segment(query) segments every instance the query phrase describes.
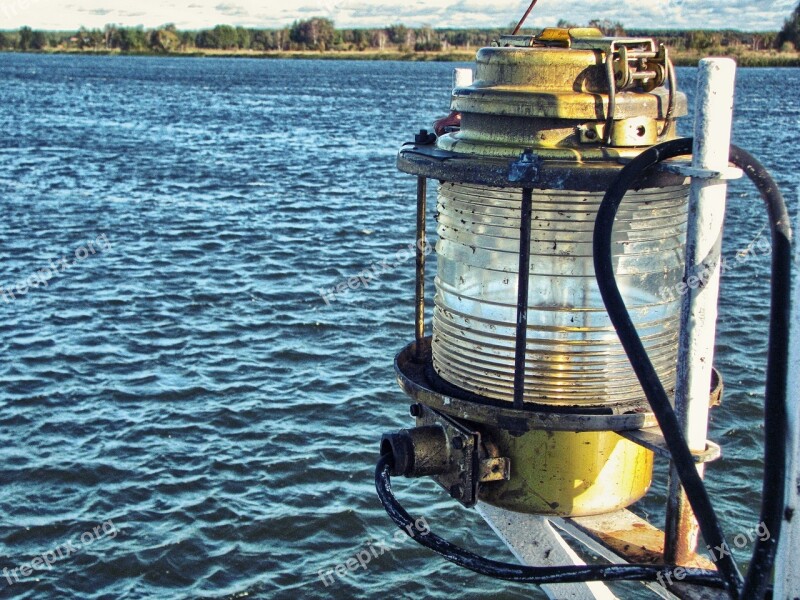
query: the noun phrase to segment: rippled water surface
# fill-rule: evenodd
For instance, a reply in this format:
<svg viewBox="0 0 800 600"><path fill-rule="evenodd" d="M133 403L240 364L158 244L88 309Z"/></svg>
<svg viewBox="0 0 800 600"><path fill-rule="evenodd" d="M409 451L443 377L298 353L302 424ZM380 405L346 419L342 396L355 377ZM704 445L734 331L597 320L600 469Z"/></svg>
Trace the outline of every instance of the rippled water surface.
<svg viewBox="0 0 800 600"><path fill-rule="evenodd" d="M407 540L393 540L395 530L375 497L372 479L379 433L408 423L406 401L393 380L392 357L412 336L413 262L395 257L413 239L414 180L394 170L397 146L446 110L452 64L2 55L0 59L0 284L7 293L0 300L0 482L0 566L11 570L51 551L53 567L0 579L2 597L37 598L510 598L541 597L529 587L490 581L445 562ZM765 345L768 257L755 252L729 272L724 283L717 362L727 378L726 404L714 413L711 436L723 445L725 458L710 468L712 493L730 532L753 526L759 495L761 425L759 412ZM785 91L800 89L800 70L740 70L734 139L764 159L794 203L798 156L795 148L800 102ZM497 558L510 559L478 516L457 506L430 481L398 482L401 499L436 530ZM755 194L743 183L732 190L724 254L733 258L760 234L766 219ZM368 547L368 540L388 542L392 549L328 587L317 576ZM393 264L377 281L326 302L319 293L388 258ZM640 510L660 524L664 470ZM693 91L694 69L680 69L684 90Z"/></svg>

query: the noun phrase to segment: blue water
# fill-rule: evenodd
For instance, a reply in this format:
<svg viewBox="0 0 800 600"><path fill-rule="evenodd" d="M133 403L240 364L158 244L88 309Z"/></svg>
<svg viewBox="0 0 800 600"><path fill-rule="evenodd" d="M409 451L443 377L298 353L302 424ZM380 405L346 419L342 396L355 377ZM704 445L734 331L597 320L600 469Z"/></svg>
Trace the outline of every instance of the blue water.
<svg viewBox="0 0 800 600"><path fill-rule="evenodd" d="M19 598L540 598L530 587L491 581L449 564L396 533L374 494L372 476L380 432L408 424L406 400L393 381L392 356L413 336L413 263L402 260L367 288L359 287L326 304L318 289L330 288L405 248L414 234L414 180L394 169L397 146L446 111L452 64L1 55L0 60L0 357L0 569L0 596ZM709 484L730 535L756 524L761 458L760 400L764 362L769 257L756 252L725 275L717 363L727 378L725 406L714 411L711 437L723 445L725 458L709 468ZM800 101L785 90L800 89L800 70L751 69L739 71L734 138L764 159L795 206ZM510 559L479 517L457 506L429 480L398 482L399 496L435 530L498 559ZM732 190L724 253L731 258L756 238L766 221L757 196L743 183ZM318 575L382 541L393 547L368 564L326 586ZM651 494L637 510L661 524L663 466ZM693 90L694 70L678 69L684 89Z"/></svg>

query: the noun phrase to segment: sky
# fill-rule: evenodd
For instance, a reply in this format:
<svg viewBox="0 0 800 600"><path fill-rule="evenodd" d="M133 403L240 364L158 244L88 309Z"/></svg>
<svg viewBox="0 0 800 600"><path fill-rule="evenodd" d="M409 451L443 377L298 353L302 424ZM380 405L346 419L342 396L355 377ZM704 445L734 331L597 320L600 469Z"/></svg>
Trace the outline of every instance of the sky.
<svg viewBox="0 0 800 600"><path fill-rule="evenodd" d="M485 27L504 26L519 19L528 4L527 0L337 0L135 0L0 0L0 29L16 29L24 25L37 29L58 30L73 30L80 27L99 28L110 23L134 26L154 27L172 22L180 29L198 29L220 24L239 25L249 27L277 28L318 15L332 19L337 27L380 27L399 22L409 26L456 27ZM778 30L798 0L540 0L526 23L533 27L553 26L562 18L580 25L594 18L617 20L628 28L727 28L745 30Z"/></svg>

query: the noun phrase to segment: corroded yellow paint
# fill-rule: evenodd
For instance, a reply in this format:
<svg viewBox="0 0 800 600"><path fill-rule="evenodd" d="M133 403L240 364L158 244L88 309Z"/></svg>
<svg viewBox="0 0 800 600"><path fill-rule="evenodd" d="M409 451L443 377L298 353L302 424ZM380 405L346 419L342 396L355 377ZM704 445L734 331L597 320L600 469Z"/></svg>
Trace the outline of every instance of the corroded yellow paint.
<svg viewBox="0 0 800 600"><path fill-rule="evenodd" d="M641 498L648 490L652 480L653 453L611 432L564 432L537 430L515 437L502 430L492 430L492 439L498 445L501 455L511 458L511 480L482 484L479 496L481 500L500 507L520 512L566 516L580 516L604 513L626 507Z"/></svg>
<svg viewBox="0 0 800 600"><path fill-rule="evenodd" d="M510 46L481 48L477 54L475 79L472 85L454 89L450 108L462 114L461 130L438 137L437 146L443 151L498 158L516 157L525 148L532 148L540 158L580 162L633 158L644 148L674 136L674 127L666 127L670 94L664 84L649 91L634 88L616 92L613 113L614 125L609 143L588 139L581 132L605 128L611 106L606 61L614 40L604 37L595 29L552 29L544 30L531 47ZM678 91L670 121L687 113L686 97Z"/></svg>

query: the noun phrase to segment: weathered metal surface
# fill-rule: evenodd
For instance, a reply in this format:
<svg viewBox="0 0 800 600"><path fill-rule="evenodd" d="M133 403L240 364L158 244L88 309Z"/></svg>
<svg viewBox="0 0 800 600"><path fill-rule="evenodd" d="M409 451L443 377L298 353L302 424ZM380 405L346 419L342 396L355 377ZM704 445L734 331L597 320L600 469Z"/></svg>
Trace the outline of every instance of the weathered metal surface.
<svg viewBox="0 0 800 600"><path fill-rule="evenodd" d="M439 137L436 143L438 149L454 153L487 157L515 157L524 147L532 147L542 159L579 163L634 157L645 147L674 135L673 119L687 114L685 95L663 86L669 68L666 51L648 38L603 38L597 30L551 29L534 39L513 37L499 42L508 46L480 49L477 55L475 82L453 88L451 110L461 115L460 128ZM602 136L595 135L602 127Z"/></svg>
<svg viewBox="0 0 800 600"><path fill-rule="evenodd" d="M643 397L633 399L629 404L597 407L573 406L551 406L526 403L523 410L513 410L513 404L474 395L449 385L435 374L431 366L430 335L421 342L425 356L422 364L414 360L414 343L408 345L395 357L395 370L399 385L410 398L458 418L520 432L538 429L581 432L596 431L620 431L656 426L657 422Z"/></svg>
<svg viewBox="0 0 800 600"><path fill-rule="evenodd" d="M472 68L455 68L453 72L453 88L470 86L474 80L474 73Z"/></svg>
<svg viewBox="0 0 800 600"><path fill-rule="evenodd" d="M653 456L652 452L611 432L572 432L533 430L519 436L503 430L486 426L485 433L499 448L500 453L511 461L511 478L507 481L486 483L480 486L478 497L484 502L514 511L537 514L568 516L596 514L615 510L632 504L645 494L651 483Z"/></svg>
<svg viewBox="0 0 800 600"><path fill-rule="evenodd" d="M455 89L451 107L462 112L489 113L528 117L549 117L565 119L588 119L597 118L598 113L606 114L608 85L604 69L605 53L602 49L576 48L539 48L487 47L479 50L477 56L476 84ZM621 118L642 115L663 119L666 115L665 94L657 92L625 91L618 94L617 113ZM686 115L686 102L684 97L679 99L676 116ZM620 71L624 73L621 62L615 61ZM664 81L661 72L655 77Z"/></svg>
<svg viewBox="0 0 800 600"><path fill-rule="evenodd" d="M606 514L593 516L565 519L565 522L570 524L582 533L589 536L632 563L658 564L662 562L664 538L663 532L643 519L626 510L621 510Z"/></svg>
<svg viewBox="0 0 800 600"><path fill-rule="evenodd" d="M690 450L697 453L705 450L708 422L708 384L712 376L720 271L720 250L727 188L723 179L692 178L690 192L686 252L686 293L682 295L681 318L675 399L675 408ZM735 73L736 65L732 59L704 59L699 62L695 129L692 168L721 172L727 170L731 131ZM665 559L669 562L683 563L696 549L699 530L674 468L671 468L667 504ZM703 464L698 464L698 471L703 475Z"/></svg>
<svg viewBox="0 0 800 600"><path fill-rule="evenodd" d="M661 458L671 459L671 454L659 427L619 432L621 436L654 452ZM721 448L713 442L707 440L706 449L702 452L692 452L695 463L704 463L711 462L721 457Z"/></svg>
<svg viewBox="0 0 800 600"><path fill-rule="evenodd" d="M392 475L410 477L430 476L442 474L453 469L454 460L450 452L447 434L444 427L438 423L434 423L401 430L397 432L384 434L381 441L381 454L391 454L393 458Z"/></svg>
<svg viewBox="0 0 800 600"><path fill-rule="evenodd" d="M415 257L416 261L415 296L415 334L417 359L422 361L421 341L424 337L425 321L425 269L426 245L427 179L420 175L417 179L417 200Z"/></svg>
<svg viewBox="0 0 800 600"><path fill-rule="evenodd" d="M720 170L716 170L694 167L691 162L683 161L661 162L657 168L687 177L703 179L726 180L731 180L740 179L743 175L743 171L737 167L726 167Z"/></svg>
<svg viewBox="0 0 800 600"><path fill-rule="evenodd" d="M511 473L511 464L510 459L503 457L497 458L488 458L480 461L479 472L479 482L486 482L501 481L510 479Z"/></svg>
<svg viewBox="0 0 800 600"><path fill-rule="evenodd" d="M670 460L671 454L660 428L656 427L619 432L620 435L651 450L658 456ZM722 376L717 369L712 367L712 375L709 396L709 407L721 406L724 387ZM707 439L705 451L701 452L692 452L694 459L696 463L705 463L714 461L721 457L722 452L720 446Z"/></svg>
<svg viewBox="0 0 800 600"><path fill-rule="evenodd" d="M645 563L656 564L663 562L664 542L664 534L645 520L626 510L622 510L603 515L560 519L549 518L554 524L591 550L606 559L615 562ZM669 574L671 581L664 577L663 581L664 587L649 585L650 589L663 597L674 597L684 600L724 600L728 598L725 591L681 584L682 571L677 568ZM715 569L713 562L702 556L692 553L682 565L681 569L690 568ZM662 593L658 590L669 590Z"/></svg>
<svg viewBox="0 0 800 600"><path fill-rule="evenodd" d="M475 508L521 563L533 566L558 566L567 564L580 565L586 564L569 546L546 518L510 512L481 502ZM543 585L542 589L548 598L555 600L613 600L618 597L604 584L596 581L578 584Z"/></svg>
<svg viewBox="0 0 800 600"><path fill-rule="evenodd" d="M710 387L709 406L713 408L722 404L722 401L724 389L724 384L722 375L716 368L712 367L712 378Z"/></svg>
<svg viewBox="0 0 800 600"><path fill-rule="evenodd" d="M521 188L527 185L535 189L567 189L594 192L606 191L624 165L626 157L615 150L603 150L606 160L584 163L579 166L573 161L552 158L546 150L534 149L535 156L542 158L535 181L515 182L509 179L510 165L512 161L510 157L482 157L459 154L439 149L434 146L409 142L401 148L397 158L397 166L400 171L417 176L422 176L437 180L485 185L501 188ZM669 187L682 185L687 181L686 177L660 171L653 171L642 178L639 186L643 188ZM513 151L513 156L517 156L523 147Z"/></svg>
<svg viewBox="0 0 800 600"><path fill-rule="evenodd" d="M481 434L469 426L421 404L412 405L412 413L416 418L417 427L383 435L380 454L392 454L394 458L393 474L411 477L430 476L455 499L465 506L470 507L477 501L478 485L481 475L481 460L492 458L481 452Z"/></svg>
<svg viewBox="0 0 800 600"><path fill-rule="evenodd" d="M513 512L479 502L476 509L521 563L536 566L547 566L561 564L584 564L582 558L565 541L566 536L571 537L592 554L614 563L660 563L663 550L663 533L641 518L626 510L621 510L604 516L575 518L541 517ZM677 569L670 574L672 584L664 577L664 587L654 582L642 583L653 596L669 600L723 600L728 597L723 591L680 584L682 572ZM566 586L542 587L549 598L560 600L571 598L570 594L590 593L599 598L612 597L626 598L633 584L595 585L589 582L588 589L573 590ZM698 556L686 566L714 570L713 562Z"/></svg>

